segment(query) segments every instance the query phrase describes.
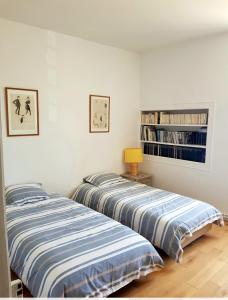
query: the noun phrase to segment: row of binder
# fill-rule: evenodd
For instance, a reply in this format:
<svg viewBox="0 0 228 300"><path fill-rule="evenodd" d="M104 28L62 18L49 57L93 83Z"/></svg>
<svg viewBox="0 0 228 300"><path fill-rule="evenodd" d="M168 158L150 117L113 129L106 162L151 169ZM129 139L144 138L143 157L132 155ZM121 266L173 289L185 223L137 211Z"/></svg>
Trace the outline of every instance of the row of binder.
<svg viewBox="0 0 228 300"><path fill-rule="evenodd" d="M205 163L206 153L206 149L202 148L196 148L177 146L165 145L161 145L149 143L144 143L144 154L154 155L159 156L172 158L191 161L196 162Z"/></svg>

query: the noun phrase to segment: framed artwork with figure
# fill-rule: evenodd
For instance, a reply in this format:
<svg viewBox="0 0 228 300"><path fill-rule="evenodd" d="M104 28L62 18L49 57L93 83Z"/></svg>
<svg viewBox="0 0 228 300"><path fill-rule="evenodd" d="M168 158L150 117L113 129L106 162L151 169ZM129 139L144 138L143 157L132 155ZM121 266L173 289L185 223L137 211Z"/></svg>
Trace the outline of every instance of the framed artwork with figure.
<svg viewBox="0 0 228 300"><path fill-rule="evenodd" d="M11 137L20 136L28 136L39 135L39 118L38 95L38 90L17 88L5 87L6 112L7 132L7 136Z"/></svg>
<svg viewBox="0 0 228 300"><path fill-rule="evenodd" d="M109 132L110 128L110 98L109 96L91 95L90 96L90 125L89 123L91 133L104 133Z"/></svg>

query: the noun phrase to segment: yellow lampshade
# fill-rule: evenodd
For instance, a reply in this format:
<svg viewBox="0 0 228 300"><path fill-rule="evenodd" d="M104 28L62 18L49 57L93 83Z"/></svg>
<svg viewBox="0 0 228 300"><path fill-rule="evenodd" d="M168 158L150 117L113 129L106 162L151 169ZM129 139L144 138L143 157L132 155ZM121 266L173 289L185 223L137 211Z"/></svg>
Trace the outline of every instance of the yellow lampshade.
<svg viewBox="0 0 228 300"><path fill-rule="evenodd" d="M143 157L142 148L126 148L124 151L124 162L127 163L138 163L143 162Z"/></svg>

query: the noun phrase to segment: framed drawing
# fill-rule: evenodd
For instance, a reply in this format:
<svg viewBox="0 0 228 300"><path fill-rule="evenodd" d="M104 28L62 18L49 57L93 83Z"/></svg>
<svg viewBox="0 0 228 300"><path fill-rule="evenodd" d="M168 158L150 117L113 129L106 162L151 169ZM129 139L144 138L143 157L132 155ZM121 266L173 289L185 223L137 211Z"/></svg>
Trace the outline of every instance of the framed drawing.
<svg viewBox="0 0 228 300"><path fill-rule="evenodd" d="M110 97L106 96L92 95L90 95L90 132L92 133L105 132L109 132L110 122Z"/></svg>
<svg viewBox="0 0 228 300"><path fill-rule="evenodd" d="M7 132L7 136L26 136L39 135L39 119L38 96L38 90L15 88L6 87L5 90L6 110Z"/></svg>

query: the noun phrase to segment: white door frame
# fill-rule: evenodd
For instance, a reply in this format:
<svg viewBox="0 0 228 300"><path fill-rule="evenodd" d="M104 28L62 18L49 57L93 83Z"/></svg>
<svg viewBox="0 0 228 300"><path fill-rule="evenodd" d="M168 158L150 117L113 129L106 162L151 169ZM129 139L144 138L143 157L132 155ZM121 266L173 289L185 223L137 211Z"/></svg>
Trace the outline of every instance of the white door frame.
<svg viewBox="0 0 228 300"><path fill-rule="evenodd" d="M10 271L9 264L8 247L8 243L6 226L5 205L4 181L3 155L2 146L2 136L1 115L0 117L0 297L10 297L11 295L10 282Z"/></svg>

